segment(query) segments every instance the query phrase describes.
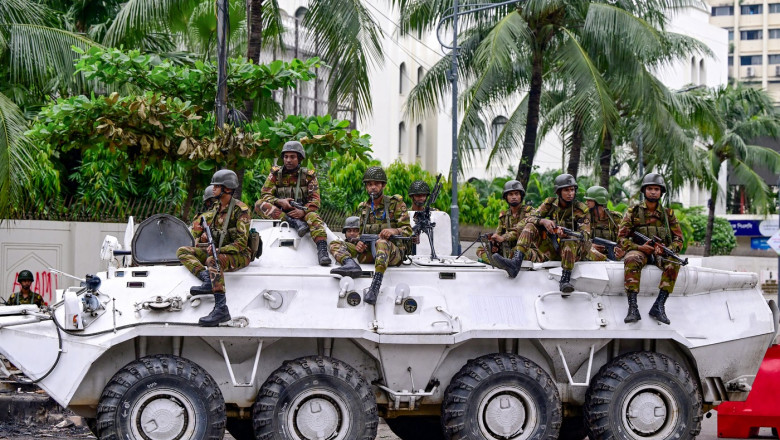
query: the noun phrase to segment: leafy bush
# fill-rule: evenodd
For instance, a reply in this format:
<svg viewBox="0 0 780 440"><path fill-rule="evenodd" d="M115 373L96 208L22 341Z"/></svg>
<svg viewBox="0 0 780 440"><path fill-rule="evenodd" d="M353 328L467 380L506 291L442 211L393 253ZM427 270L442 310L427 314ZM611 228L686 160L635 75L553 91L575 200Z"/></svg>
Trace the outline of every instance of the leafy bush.
<svg viewBox="0 0 780 440"><path fill-rule="evenodd" d="M711 255L729 255L736 246L736 240L732 227L727 219L720 217L715 217L714 221L711 245ZM693 236L693 240L702 246L705 240L708 215L700 214L687 216L692 227Z"/></svg>

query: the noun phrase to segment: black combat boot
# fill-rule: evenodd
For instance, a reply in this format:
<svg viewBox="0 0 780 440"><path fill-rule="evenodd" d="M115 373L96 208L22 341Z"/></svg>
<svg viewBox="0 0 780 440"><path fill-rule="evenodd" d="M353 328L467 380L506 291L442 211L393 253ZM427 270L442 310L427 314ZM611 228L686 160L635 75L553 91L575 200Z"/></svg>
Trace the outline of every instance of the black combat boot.
<svg viewBox="0 0 780 440"><path fill-rule="evenodd" d="M226 302L226 298L225 293L219 292L214 294L215 304L214 308L209 315L206 316L199 319L199 326L212 327L217 326L221 323L229 321L231 318Z"/></svg>
<svg viewBox="0 0 780 440"><path fill-rule="evenodd" d="M208 270L202 270L195 276L203 282L200 286L195 286L191 287L190 292L191 295L213 294L212 286Z"/></svg>
<svg viewBox="0 0 780 440"><path fill-rule="evenodd" d="M670 321L666 315L665 310L665 303L669 295L670 294L661 288L658 295L656 300L650 310L649 315L659 321L665 324L670 324Z"/></svg>
<svg viewBox="0 0 780 440"><path fill-rule="evenodd" d="M344 262L342 266L332 269L329 273L343 276L356 277L362 275L362 268L355 260L351 258L347 258Z"/></svg>
<svg viewBox="0 0 780 440"><path fill-rule="evenodd" d="M368 304L375 305L379 292L383 278L383 273L379 272L375 272L372 281L371 285L365 293L364 296L364 301Z"/></svg>
<svg viewBox="0 0 780 440"><path fill-rule="evenodd" d="M628 304L629 304L628 311L627 315L624 320L625 323L633 323L642 319L638 310L637 301L638 292L627 292Z"/></svg>
<svg viewBox="0 0 780 440"><path fill-rule="evenodd" d="M574 291L574 285L570 282L571 276L571 270L567 270L563 269L559 285L560 290L564 296L569 296L569 294Z"/></svg>
<svg viewBox="0 0 780 440"><path fill-rule="evenodd" d="M287 221L291 228L293 228L297 233L299 237L303 237L309 230L309 226L305 221L288 217Z"/></svg>
<svg viewBox="0 0 780 440"><path fill-rule="evenodd" d="M316 242L317 247L319 264L322 266L329 266L332 261L328 254L327 243L325 239Z"/></svg>
<svg viewBox="0 0 780 440"><path fill-rule="evenodd" d="M506 271L510 278L515 278L519 272L522 265L523 260L525 256L520 250L515 250L513 258L510 259L505 257L498 253L493 253L493 259L497 267Z"/></svg>

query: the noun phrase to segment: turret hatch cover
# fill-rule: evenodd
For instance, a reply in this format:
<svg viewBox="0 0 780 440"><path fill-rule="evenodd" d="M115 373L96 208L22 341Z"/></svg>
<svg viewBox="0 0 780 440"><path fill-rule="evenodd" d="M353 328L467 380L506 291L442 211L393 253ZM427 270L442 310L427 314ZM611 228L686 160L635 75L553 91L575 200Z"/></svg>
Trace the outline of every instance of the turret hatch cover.
<svg viewBox="0 0 780 440"><path fill-rule="evenodd" d="M164 264L179 264L176 252L180 246L194 246L194 240L187 225L177 218L167 214L156 214L143 221L138 227L132 241L132 256L135 263L141 265Z"/></svg>

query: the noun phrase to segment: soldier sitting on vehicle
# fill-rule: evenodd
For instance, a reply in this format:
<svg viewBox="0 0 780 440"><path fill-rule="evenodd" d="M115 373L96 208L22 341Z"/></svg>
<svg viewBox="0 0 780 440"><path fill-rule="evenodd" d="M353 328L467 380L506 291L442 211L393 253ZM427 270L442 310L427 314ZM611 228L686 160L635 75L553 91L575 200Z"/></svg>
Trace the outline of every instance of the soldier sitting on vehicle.
<svg viewBox="0 0 780 440"><path fill-rule="evenodd" d="M200 222L201 216L206 215L211 211L215 203L217 203L217 199L214 195L214 185L209 185L204 189L203 200L203 205L199 213L197 213L193 219L192 224L190 228L191 231L196 228L200 228ZM206 220L210 221L211 217Z"/></svg>
<svg viewBox="0 0 780 440"><path fill-rule="evenodd" d="M411 211L417 212L425 210L425 205L431 191L429 185L425 182L421 180L412 182L408 193L412 201ZM431 211L439 211L435 208L431 207Z"/></svg>
<svg viewBox="0 0 780 440"><path fill-rule="evenodd" d="M177 256L184 266L203 282L200 286L195 286L190 289L191 295L214 293L215 305L211 313L198 321L201 326L216 326L231 319L225 297L224 272L231 272L246 267L251 261L251 250L248 243L251 214L248 206L232 196L239 185L237 174L230 170L219 170L213 175L211 183L214 187L214 195L217 201L212 210L203 215L212 233L213 245L218 251L218 266L208 242L208 237L200 223L193 227L192 234L198 243L195 247L186 246L178 249Z"/></svg>
<svg viewBox="0 0 780 440"><path fill-rule="evenodd" d="M311 236L317 247L319 265L324 266L331 265L331 260L328 255L327 238L323 221L317 213L320 206L320 193L315 170L305 168L300 165L305 158L305 154L302 144L297 141L289 141L283 145L281 156L283 166L273 166L271 171L261 191L261 198L255 203L254 211L262 218L286 221L302 237L310 230Z"/></svg>
<svg viewBox="0 0 780 440"><path fill-rule="evenodd" d="M41 295L32 291L31 290L31 286L34 280L33 274L28 270L22 270L18 275L17 280L21 287L19 292L12 293L6 303L6 305L12 306L14 305L33 304L39 307L44 307L45 303Z"/></svg>
<svg viewBox="0 0 780 440"><path fill-rule="evenodd" d="M489 255L495 253L499 253L508 258L512 255L518 239L518 231L525 227L524 222L534 209L530 206L522 204L525 195L525 191L522 183L516 180L509 180L504 185L502 197L506 201L510 208L508 211L501 211L499 215L499 223L494 233L487 235L492 249L486 249L482 246L478 247L476 252L480 262L486 263L490 263Z"/></svg>
<svg viewBox="0 0 780 440"><path fill-rule="evenodd" d="M618 226L622 219L622 215L619 212L607 210L608 194L607 189L601 186L591 186L586 192L585 200L589 210L589 219L593 238L601 238L613 242L617 242ZM607 261L607 250L605 246L593 243L590 252L586 258L591 261ZM622 259L626 252L618 246L614 246L615 259L618 260Z"/></svg>
<svg viewBox="0 0 780 440"><path fill-rule="evenodd" d="M362 274L362 268L353 258L357 257L361 262L369 263L373 261L375 265L375 273L370 287L363 298L367 304L375 304L381 285L386 267L400 265L404 259L405 244L393 236L409 237L413 234L406 205L400 195L387 196L382 194L387 182L387 177L382 167L372 166L365 171L363 181L370 199L359 204L361 234L379 234L375 243L376 256L372 255L370 244L360 240L355 243L337 240L330 243L330 250L341 267L332 269L331 273L343 276L355 277Z"/></svg>
<svg viewBox="0 0 780 440"><path fill-rule="evenodd" d="M641 320L637 304L642 268L648 264L654 264L662 270L658 296L648 314L663 323L671 324L665 312L665 303L669 295L673 290L679 272L680 264L670 259L664 258L664 251L661 245L666 246L677 253L682 249L683 243L682 231L673 210L663 208L660 204L660 200L666 191L666 186L663 177L656 173L649 173L644 177L640 191L645 196L645 201L631 207L621 221L618 235L621 247L627 251L624 262L624 284L629 306L625 322L632 323ZM650 243L636 241L636 231L651 239ZM660 238L657 242L654 237Z"/></svg>
<svg viewBox="0 0 780 440"><path fill-rule="evenodd" d="M555 190L558 197L549 197L529 216L520 234L514 255L511 259L497 253L492 255L499 268L505 269L511 278L516 277L526 256L531 250L538 249L540 261L561 261L562 271L560 282L560 289L563 294L574 292L574 287L571 283L571 273L575 262L579 260L583 246L589 241L590 229L587 206L575 199L578 186L575 178L569 174L561 174L555 178ZM582 235L581 239L568 238L562 227L566 227L571 231Z"/></svg>

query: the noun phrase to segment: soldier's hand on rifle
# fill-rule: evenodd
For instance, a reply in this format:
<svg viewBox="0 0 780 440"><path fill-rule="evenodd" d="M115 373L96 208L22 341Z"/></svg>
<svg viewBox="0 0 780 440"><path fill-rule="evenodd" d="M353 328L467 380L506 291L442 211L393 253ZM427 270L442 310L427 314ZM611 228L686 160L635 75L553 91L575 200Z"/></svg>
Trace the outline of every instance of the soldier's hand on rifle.
<svg viewBox="0 0 780 440"><path fill-rule="evenodd" d="M660 256L664 255L664 251L661 243L656 242L654 248L654 252L655 254Z"/></svg>
<svg viewBox="0 0 780 440"><path fill-rule="evenodd" d="M556 234L556 227L555 223L551 220L547 219L540 219L540 224L546 229L549 234Z"/></svg>
<svg viewBox="0 0 780 440"><path fill-rule="evenodd" d="M648 255L655 253L655 249L653 245L649 244L643 244L638 247L639 250L645 254Z"/></svg>
<svg viewBox="0 0 780 440"><path fill-rule="evenodd" d="M358 241L355 246L357 252L361 253L365 252L368 248L366 244L364 242L360 241Z"/></svg>
<svg viewBox="0 0 780 440"><path fill-rule="evenodd" d="M605 253L606 251L606 247L602 245L594 244L592 244L592 248L601 253Z"/></svg>
<svg viewBox="0 0 780 440"><path fill-rule="evenodd" d="M614 249L615 256L617 259L621 259L624 257L625 253L625 251L620 247L616 246Z"/></svg>
<svg viewBox="0 0 780 440"><path fill-rule="evenodd" d="M299 209L292 209L291 211L287 212L287 215L295 219L302 219L305 215L304 211Z"/></svg>
<svg viewBox="0 0 780 440"><path fill-rule="evenodd" d="M567 238L568 236L561 227L557 226L553 229L555 230L555 234L558 235L559 238L564 239L562 238Z"/></svg>
<svg viewBox="0 0 780 440"><path fill-rule="evenodd" d="M503 243L505 240L505 236L496 234L492 236L492 241L499 243Z"/></svg>
<svg viewBox="0 0 780 440"><path fill-rule="evenodd" d="M279 198L281 199L277 199L276 204L285 211L289 211L293 209L290 203L292 199L286 198Z"/></svg>
<svg viewBox="0 0 780 440"><path fill-rule="evenodd" d="M412 242L415 244L420 244L420 236L418 235L414 235L412 238Z"/></svg>
<svg viewBox="0 0 780 440"><path fill-rule="evenodd" d="M203 243L208 243L208 238L206 232L202 233L199 239L200 242Z"/></svg>
<svg viewBox="0 0 780 440"><path fill-rule="evenodd" d="M389 239L398 232L396 229L393 229L387 228L382 230L379 234L379 238L387 240Z"/></svg>

